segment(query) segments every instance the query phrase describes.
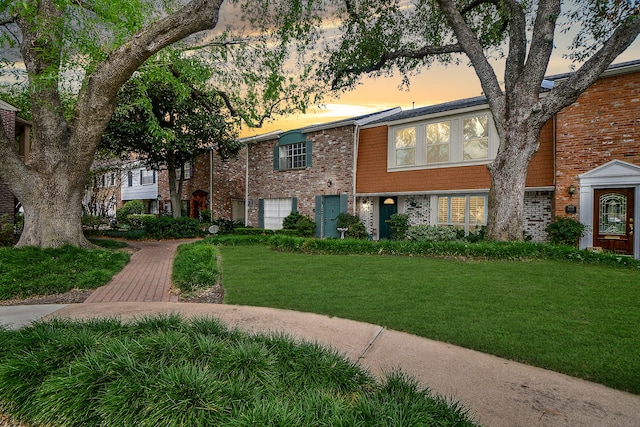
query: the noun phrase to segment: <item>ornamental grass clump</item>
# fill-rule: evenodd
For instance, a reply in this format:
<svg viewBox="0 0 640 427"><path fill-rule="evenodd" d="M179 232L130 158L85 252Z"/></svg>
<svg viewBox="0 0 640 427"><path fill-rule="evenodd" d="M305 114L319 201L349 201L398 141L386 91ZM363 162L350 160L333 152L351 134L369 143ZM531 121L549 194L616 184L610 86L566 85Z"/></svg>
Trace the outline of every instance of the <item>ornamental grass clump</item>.
<svg viewBox="0 0 640 427"><path fill-rule="evenodd" d="M463 408L418 387L416 383L399 373L392 373L380 384L360 366L317 344L301 343L280 335L251 335L228 329L217 320L203 318L186 320L176 315L165 315L126 323L112 319L87 321L55 320L39 323L19 331L0 330L0 407L7 414L24 423L55 426L229 426L282 425L300 426L315 425L377 425L380 420L403 421L403 425L473 426Z"/></svg>

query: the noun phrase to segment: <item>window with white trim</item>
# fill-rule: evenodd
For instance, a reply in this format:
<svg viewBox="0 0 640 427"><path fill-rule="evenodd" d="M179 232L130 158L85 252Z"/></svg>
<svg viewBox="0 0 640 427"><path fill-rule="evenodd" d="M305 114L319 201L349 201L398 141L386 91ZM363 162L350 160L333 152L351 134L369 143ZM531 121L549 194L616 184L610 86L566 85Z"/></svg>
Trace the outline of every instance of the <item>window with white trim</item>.
<svg viewBox="0 0 640 427"><path fill-rule="evenodd" d="M292 209L292 198L278 198L276 199L264 199L264 229L277 230L282 228L283 219L291 213Z"/></svg>
<svg viewBox="0 0 640 427"><path fill-rule="evenodd" d="M486 224L487 202L487 196L483 195L453 195L449 196L438 196L437 225L449 225L464 229L466 233Z"/></svg>
<svg viewBox="0 0 640 427"><path fill-rule="evenodd" d="M279 166L280 170L286 170L306 167L306 142L300 142L279 147L280 151Z"/></svg>
<svg viewBox="0 0 640 427"><path fill-rule="evenodd" d="M389 126L388 171L411 169L453 166L459 166L467 164L485 164L495 157L499 141L490 113L482 111L423 121L413 125Z"/></svg>
<svg viewBox="0 0 640 427"><path fill-rule="evenodd" d="M143 185L147 185L154 184L155 182L155 171L153 170L141 169L140 172L140 184Z"/></svg>
<svg viewBox="0 0 640 427"><path fill-rule="evenodd" d="M409 165L415 165L416 135L416 127L408 127L410 128L399 129L395 134L395 146L396 160L395 164L398 166Z"/></svg>

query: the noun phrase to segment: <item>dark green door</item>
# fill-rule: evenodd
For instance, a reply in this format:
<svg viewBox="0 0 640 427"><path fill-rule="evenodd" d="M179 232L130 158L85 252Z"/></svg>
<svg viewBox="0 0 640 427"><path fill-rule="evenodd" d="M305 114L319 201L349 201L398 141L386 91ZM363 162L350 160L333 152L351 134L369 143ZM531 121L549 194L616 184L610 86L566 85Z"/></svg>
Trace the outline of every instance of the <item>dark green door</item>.
<svg viewBox="0 0 640 427"><path fill-rule="evenodd" d="M391 226L390 219L393 214L397 213L397 197L381 197L379 201L380 207L380 213L379 236L380 239L391 239Z"/></svg>
<svg viewBox="0 0 640 427"><path fill-rule="evenodd" d="M335 196L324 196L323 199L324 222L323 226L324 236L322 237L329 238L336 238L340 236L337 230L337 218L340 213L340 195Z"/></svg>

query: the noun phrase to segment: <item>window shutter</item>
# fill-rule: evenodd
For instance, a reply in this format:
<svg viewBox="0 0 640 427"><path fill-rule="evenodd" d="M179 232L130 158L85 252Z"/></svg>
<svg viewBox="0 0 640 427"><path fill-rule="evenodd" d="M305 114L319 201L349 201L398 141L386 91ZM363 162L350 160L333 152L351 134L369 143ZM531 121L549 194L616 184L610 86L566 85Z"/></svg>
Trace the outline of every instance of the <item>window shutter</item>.
<svg viewBox="0 0 640 427"><path fill-rule="evenodd" d="M340 213L348 213L348 208L349 196L346 194L341 194L340 197Z"/></svg>
<svg viewBox="0 0 640 427"><path fill-rule="evenodd" d="M133 175L132 171L128 171L128 187L132 187L133 185Z"/></svg>
<svg viewBox="0 0 640 427"><path fill-rule="evenodd" d="M143 171L141 168L140 173L140 185L142 185L143 181Z"/></svg>
<svg viewBox="0 0 640 427"><path fill-rule="evenodd" d="M155 170L151 173L153 173L153 184L157 183L156 182L156 172Z"/></svg>
<svg viewBox="0 0 640 427"><path fill-rule="evenodd" d="M258 198L258 228L264 229L264 199L260 198L259 200Z"/></svg>
<svg viewBox="0 0 640 427"><path fill-rule="evenodd" d="M312 165L312 141L308 140L306 142L306 165L307 167L311 167Z"/></svg>
<svg viewBox="0 0 640 427"><path fill-rule="evenodd" d="M291 200L291 213L298 212L298 201L297 197L292 197Z"/></svg>
<svg viewBox="0 0 640 427"><path fill-rule="evenodd" d="M279 170L279 154L280 152L279 147L277 144L273 149L273 169L277 171Z"/></svg>
<svg viewBox="0 0 640 427"><path fill-rule="evenodd" d="M316 237L321 239L323 230L322 215L323 209L322 204L323 200L323 196L319 195L315 197L315 213L316 233Z"/></svg>

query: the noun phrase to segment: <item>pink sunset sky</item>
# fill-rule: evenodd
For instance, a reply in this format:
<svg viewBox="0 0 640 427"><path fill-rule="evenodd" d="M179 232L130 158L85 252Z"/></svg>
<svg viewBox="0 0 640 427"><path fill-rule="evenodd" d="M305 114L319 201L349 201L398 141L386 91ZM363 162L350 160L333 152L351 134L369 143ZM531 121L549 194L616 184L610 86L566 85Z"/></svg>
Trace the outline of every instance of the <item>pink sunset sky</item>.
<svg viewBox="0 0 640 427"><path fill-rule="evenodd" d="M404 110L447 102L482 95L482 89L473 69L465 64L444 66L435 63L431 68L423 70L420 75L411 78L410 90L400 89L401 75L395 75L391 77L363 78L360 85L354 90L341 94L339 98L327 96L322 107L311 107L306 114L283 117L266 123L259 129L243 129L240 136L249 136L258 135L277 130L287 131L314 124L325 123L375 112L394 107L400 107ZM551 58L547 75L561 74L571 71L571 62L562 58L560 53ZM638 40L615 60L613 64L640 59L640 40ZM498 78L501 79L503 72L500 62L495 62Z"/></svg>

